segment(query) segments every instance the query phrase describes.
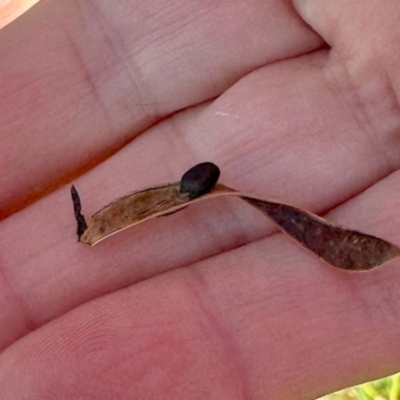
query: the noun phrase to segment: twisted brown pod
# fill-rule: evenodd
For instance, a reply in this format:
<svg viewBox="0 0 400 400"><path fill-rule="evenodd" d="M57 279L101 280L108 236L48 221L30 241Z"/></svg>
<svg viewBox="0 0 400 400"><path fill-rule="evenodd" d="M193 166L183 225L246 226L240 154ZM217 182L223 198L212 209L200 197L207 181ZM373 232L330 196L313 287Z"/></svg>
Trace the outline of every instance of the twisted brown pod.
<svg viewBox="0 0 400 400"><path fill-rule="evenodd" d="M395 245L382 239L356 231L345 229L335 225L320 217L290 205L241 193L224 185L216 183L219 176L219 168L211 163L203 163L197 165L185 173L181 181L153 187L131 193L114 201L93 215L88 225L81 213L80 199L76 190L73 186L71 192L78 229L79 242L90 245L94 245L106 238L120 231L147 220L176 212L193 203L221 196L237 196L256 208L276 223L281 230L308 251L335 267L358 271L372 269L390 261L400 255L400 249Z"/></svg>

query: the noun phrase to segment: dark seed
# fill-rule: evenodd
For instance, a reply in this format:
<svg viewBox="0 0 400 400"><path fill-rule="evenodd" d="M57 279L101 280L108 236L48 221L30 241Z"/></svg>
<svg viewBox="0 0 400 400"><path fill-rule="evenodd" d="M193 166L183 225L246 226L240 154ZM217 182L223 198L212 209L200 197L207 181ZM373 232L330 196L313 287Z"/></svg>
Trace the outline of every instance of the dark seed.
<svg viewBox="0 0 400 400"><path fill-rule="evenodd" d="M187 171L182 177L180 185L180 192L189 194L191 198L195 198L200 196L206 193L212 189L219 179L220 173L219 167L210 162L205 162L196 165Z"/></svg>

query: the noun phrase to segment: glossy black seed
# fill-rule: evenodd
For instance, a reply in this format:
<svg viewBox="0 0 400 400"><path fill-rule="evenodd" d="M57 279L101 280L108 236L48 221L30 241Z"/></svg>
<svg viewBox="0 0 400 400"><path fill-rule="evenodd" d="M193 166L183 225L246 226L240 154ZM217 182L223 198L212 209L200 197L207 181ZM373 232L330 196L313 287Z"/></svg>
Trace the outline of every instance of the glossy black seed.
<svg viewBox="0 0 400 400"><path fill-rule="evenodd" d="M191 198L195 198L204 194L211 190L217 182L220 175L220 171L218 167L214 164L210 162L205 162L196 165L187 171L182 177L180 185L180 192L189 194Z"/></svg>

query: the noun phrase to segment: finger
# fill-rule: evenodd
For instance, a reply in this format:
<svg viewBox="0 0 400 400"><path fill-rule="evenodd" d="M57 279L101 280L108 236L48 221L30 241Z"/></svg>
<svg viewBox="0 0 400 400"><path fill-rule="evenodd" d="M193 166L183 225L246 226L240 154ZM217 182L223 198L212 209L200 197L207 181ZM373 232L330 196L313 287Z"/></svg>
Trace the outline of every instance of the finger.
<svg viewBox="0 0 400 400"><path fill-rule="evenodd" d="M6 399L27 392L34 399L52 398L54 390L62 391L66 399L79 397L88 398L101 394L106 398L126 397L187 399L198 393L210 399L255 398L266 397L276 399L313 398L347 385L393 372L399 368L399 353L393 345L400 332L398 321L399 298L398 293L399 261L370 273L353 273L322 266L307 253L298 253L296 245L279 234L187 268L167 273L84 305L28 336L9 348L0 358L0 393ZM374 233L400 241L399 231L390 226L400 223L398 192L400 188L400 176L398 172L351 201L335 213L338 220L349 221L362 229L368 225Z"/></svg>
<svg viewBox="0 0 400 400"><path fill-rule="evenodd" d="M20 16L40 0L3 0L0 4L0 29L2 28Z"/></svg>
<svg viewBox="0 0 400 400"><path fill-rule="evenodd" d="M155 0L143 6L142 2L120 1L116 7L105 1L82 1L78 3L54 0L41 3L21 21L16 21L0 34L0 85L2 93L0 104L0 123L2 127L0 169L6 172L0 197L0 207L3 218L19 209L36 196L63 183L106 158L146 129L166 116L179 110L217 96L245 74L267 63L308 52L321 45L321 40L303 24L284 2L271 1L249 5L242 2L229 3L229 14L224 2L189 2L176 0L167 6Z"/></svg>

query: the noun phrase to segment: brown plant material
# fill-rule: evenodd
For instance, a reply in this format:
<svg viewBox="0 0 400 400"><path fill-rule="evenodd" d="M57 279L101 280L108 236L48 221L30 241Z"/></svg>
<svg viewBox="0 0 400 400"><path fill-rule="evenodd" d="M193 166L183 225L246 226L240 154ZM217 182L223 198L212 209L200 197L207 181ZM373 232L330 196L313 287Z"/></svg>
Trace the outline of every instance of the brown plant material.
<svg viewBox="0 0 400 400"><path fill-rule="evenodd" d="M350 270L368 270L384 264L400 255L400 248L382 239L356 231L342 228L331 223L318 216L286 204L257 199L243 195L242 198L265 214L278 225L280 229L304 248L333 266Z"/></svg>
<svg viewBox="0 0 400 400"><path fill-rule="evenodd" d="M116 200L93 215L89 223L87 228L80 237L79 241L86 244L93 245L110 236L120 231L147 220L161 216L174 213L192 203L210 198L228 194L232 195L238 193L221 185L217 185L207 193L196 198L191 198L187 193L180 193L180 182L149 188L129 194Z"/></svg>
<svg viewBox="0 0 400 400"><path fill-rule="evenodd" d="M153 187L131 193L114 201L93 215L88 225L81 213L80 199L75 187L70 188L73 201L79 241L84 244L93 245L110 236L120 231L147 220L176 212L193 203L221 196L237 196L256 208L278 225L281 230L305 249L331 265L339 268L358 271L372 269L392 260L400 255L400 248L382 239L356 231L345 229L335 225L311 213L302 210L293 206L244 194L221 184L217 184L219 173L218 167L211 163L203 163L195 166L185 173L181 181Z"/></svg>

